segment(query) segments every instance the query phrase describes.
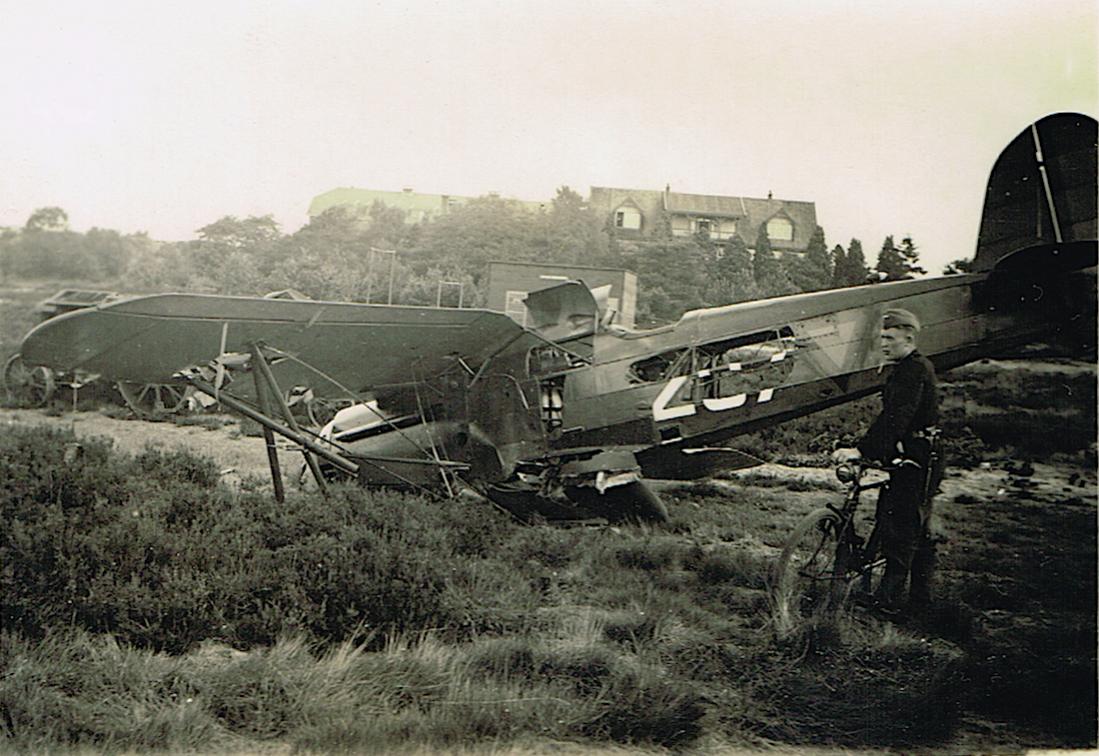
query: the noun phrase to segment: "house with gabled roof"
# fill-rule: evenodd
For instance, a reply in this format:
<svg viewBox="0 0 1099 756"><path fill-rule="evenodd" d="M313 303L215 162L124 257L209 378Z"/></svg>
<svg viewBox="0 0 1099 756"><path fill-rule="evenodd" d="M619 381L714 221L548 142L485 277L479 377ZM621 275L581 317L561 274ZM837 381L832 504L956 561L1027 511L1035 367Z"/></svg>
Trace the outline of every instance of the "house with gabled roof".
<svg viewBox="0 0 1099 756"><path fill-rule="evenodd" d="M749 248L753 247L761 226L765 227L775 252L805 252L817 224L814 202L777 199L769 194L766 199L732 196L710 195L674 192L667 185L663 191L592 186L590 191L589 208L606 219L608 225L619 238L640 240L668 231L674 236L687 237L702 233L720 244L738 234Z"/></svg>

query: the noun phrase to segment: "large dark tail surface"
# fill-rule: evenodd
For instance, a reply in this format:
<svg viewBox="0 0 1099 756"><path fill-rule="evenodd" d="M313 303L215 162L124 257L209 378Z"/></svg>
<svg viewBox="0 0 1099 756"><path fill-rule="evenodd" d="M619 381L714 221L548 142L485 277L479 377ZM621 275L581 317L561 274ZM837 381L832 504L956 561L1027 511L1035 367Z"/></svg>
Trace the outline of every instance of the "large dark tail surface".
<svg viewBox="0 0 1099 756"><path fill-rule="evenodd" d="M976 273L1007 267L1049 270L1051 266L1062 271L1082 269L1096 264L1097 215L1097 122L1089 116L1073 113L1058 113L1043 118L1025 129L1002 151L989 177L973 269Z"/></svg>

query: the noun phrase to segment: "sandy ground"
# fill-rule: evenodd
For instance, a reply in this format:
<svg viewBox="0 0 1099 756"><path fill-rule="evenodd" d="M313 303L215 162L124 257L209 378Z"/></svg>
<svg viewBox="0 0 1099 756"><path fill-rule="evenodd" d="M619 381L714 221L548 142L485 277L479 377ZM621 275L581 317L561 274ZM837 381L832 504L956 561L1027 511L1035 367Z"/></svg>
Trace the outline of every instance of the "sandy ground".
<svg viewBox="0 0 1099 756"><path fill-rule="evenodd" d="M263 437L242 435L238 421L230 416L204 416L204 424L178 425L171 422L145 422L134 419L118 419L104 415L97 411L67 412L61 415L52 415L40 410L0 408L0 427L13 424L36 425L72 430L79 437L98 437L112 439L115 449L128 454L135 454L150 446L166 449L183 448L216 461L226 482L237 486L244 479L259 479L262 485L270 487L270 472ZM950 470L943 486L943 499L952 499L964 492L992 499L1011 494L1011 475L1000 465L984 464L980 468L964 471ZM772 462L739 472L736 477L771 478L819 483L836 482L832 468L790 467ZM1054 465L1036 464L1029 486L1036 493L1054 494L1073 490L1066 480L1074 473L1095 483L1095 471L1073 469ZM302 467L302 457L296 446L276 437L281 468L288 482L296 481ZM657 481L655 488L660 489L663 483Z"/></svg>
<svg viewBox="0 0 1099 756"><path fill-rule="evenodd" d="M237 486L244 479L259 479L270 488L270 475L264 439L242 435L238 423L230 418L224 417L225 424L218 427L203 425L179 425L169 422L150 422L110 418L96 411L68 412L59 416L52 416L40 410L20 409L0 409L0 427L14 424L72 430L79 437L97 437L111 439L116 450L135 455L150 446L166 449L183 448L216 461L226 482ZM295 447L278 442L280 463L287 481L296 480L303 458Z"/></svg>

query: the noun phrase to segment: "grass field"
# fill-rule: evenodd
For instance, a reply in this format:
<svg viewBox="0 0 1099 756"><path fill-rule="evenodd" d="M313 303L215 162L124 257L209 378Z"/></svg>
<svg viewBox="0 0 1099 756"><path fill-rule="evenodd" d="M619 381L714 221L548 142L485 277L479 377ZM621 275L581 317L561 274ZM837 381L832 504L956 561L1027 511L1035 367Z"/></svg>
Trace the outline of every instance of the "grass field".
<svg viewBox="0 0 1099 756"><path fill-rule="evenodd" d="M953 466L937 504L943 534L937 602L930 612L889 622L858 610L800 619L792 628L779 628L767 594L771 571L785 537L802 515L839 495L823 463L830 439L871 417L877 404L870 399L743 439L747 449L797 468L770 466L693 484L662 484L669 527L521 527L480 502L463 499L442 502L339 486L328 500L300 491L278 506L260 486L226 486L218 462L180 448L118 453L108 439L78 441L67 431L8 424L0 436L0 583L3 595L0 653L0 749L17 751L456 752L720 751L728 748L928 750L951 753L1096 746L1096 548L1095 367L1065 362L1030 368L986 362L943 377ZM49 290L4 291L0 307L19 307L53 293ZM1 330L5 346L26 328L8 319Z"/></svg>
<svg viewBox="0 0 1099 756"><path fill-rule="evenodd" d="M857 611L805 619L790 633L777 633L766 589L779 546L799 516L838 494L825 474L747 471L729 480L664 486L672 526L562 529L518 526L476 501L437 502L341 487L329 502L301 492L280 508L262 493L230 490L220 483L215 463L180 451L152 450L128 457L87 441L79 463L65 465L66 433L12 427L2 440L4 633L0 663L0 725L7 748L90 748L110 751L295 749L307 752L478 748L543 750L555 744L697 751L802 746L960 751L1095 745L1096 482L1087 451L1023 467L990 451L988 461L948 478L939 509L949 540L941 549L940 600L931 614L891 623Z"/></svg>

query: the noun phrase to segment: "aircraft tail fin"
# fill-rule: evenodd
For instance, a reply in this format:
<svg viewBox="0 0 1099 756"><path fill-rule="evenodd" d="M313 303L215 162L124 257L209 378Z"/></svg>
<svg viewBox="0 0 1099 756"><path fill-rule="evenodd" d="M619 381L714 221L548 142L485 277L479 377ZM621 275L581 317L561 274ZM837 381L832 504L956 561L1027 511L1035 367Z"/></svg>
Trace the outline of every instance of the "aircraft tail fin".
<svg viewBox="0 0 1099 756"><path fill-rule="evenodd" d="M1062 270L1074 270L1096 265L1097 211L1096 169L1098 140L1096 119L1076 113L1057 113L1043 118L1024 129L1000 154L989 177L973 268L975 273L1008 267L1053 265Z"/></svg>

